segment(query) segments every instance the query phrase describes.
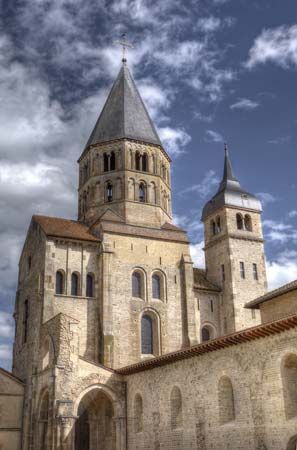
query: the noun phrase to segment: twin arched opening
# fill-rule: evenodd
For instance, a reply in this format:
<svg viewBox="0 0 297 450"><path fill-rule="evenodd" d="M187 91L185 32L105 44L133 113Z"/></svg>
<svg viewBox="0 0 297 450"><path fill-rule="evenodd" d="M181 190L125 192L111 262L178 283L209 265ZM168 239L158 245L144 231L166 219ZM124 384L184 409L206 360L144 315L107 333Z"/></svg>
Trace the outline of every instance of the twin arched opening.
<svg viewBox="0 0 297 450"><path fill-rule="evenodd" d="M252 220L250 215L249 214L245 214L244 217L241 213L237 213L236 216L236 221L237 229L239 230L252 231Z"/></svg>

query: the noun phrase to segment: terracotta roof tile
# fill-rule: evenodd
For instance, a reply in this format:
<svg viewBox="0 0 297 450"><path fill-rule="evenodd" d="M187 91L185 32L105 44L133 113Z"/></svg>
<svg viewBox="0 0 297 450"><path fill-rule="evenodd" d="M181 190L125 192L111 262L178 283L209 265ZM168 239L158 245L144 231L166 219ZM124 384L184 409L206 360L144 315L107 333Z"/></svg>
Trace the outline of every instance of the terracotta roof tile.
<svg viewBox="0 0 297 450"><path fill-rule="evenodd" d="M41 226L46 235L50 236L66 238L97 242L100 240L92 234L87 226L77 221L59 218L44 216L34 215L32 219Z"/></svg>

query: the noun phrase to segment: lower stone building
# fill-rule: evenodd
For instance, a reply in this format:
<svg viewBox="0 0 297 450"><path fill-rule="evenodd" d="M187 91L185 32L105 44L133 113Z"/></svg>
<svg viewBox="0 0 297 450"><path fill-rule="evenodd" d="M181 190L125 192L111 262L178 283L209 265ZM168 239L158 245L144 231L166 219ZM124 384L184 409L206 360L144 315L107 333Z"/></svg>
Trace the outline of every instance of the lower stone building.
<svg viewBox="0 0 297 450"><path fill-rule="evenodd" d="M14 316L16 324L12 373L0 370L0 449L12 450L296 450L297 434L297 281L267 293L264 245L261 221L261 204L257 198L243 189L233 173L227 147L225 151L224 172L218 190L201 211L205 240L205 269L193 268L187 232L172 223L170 159L161 142L124 60L123 65L79 161L78 220L33 215L21 255Z"/></svg>

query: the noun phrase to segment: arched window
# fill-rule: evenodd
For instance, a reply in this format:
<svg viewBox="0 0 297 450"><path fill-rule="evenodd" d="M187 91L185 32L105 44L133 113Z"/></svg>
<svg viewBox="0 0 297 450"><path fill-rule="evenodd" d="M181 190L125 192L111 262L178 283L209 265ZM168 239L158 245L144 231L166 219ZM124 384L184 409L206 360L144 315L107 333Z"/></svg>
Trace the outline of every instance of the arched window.
<svg viewBox="0 0 297 450"><path fill-rule="evenodd" d="M161 278L159 274L153 274L152 279L152 294L153 298L157 299L161 299L162 298L161 291Z"/></svg>
<svg viewBox="0 0 297 450"><path fill-rule="evenodd" d="M220 423L224 424L235 420L235 416L234 397L232 383L229 377L224 376L220 378L218 386L219 413Z"/></svg>
<svg viewBox="0 0 297 450"><path fill-rule="evenodd" d="M142 398L140 394L136 394L134 401L134 411L135 429L135 433L139 433L139 432L143 431L143 403Z"/></svg>
<svg viewBox="0 0 297 450"><path fill-rule="evenodd" d="M141 158L139 152L136 152L135 157L135 166L136 170L140 170L140 160Z"/></svg>
<svg viewBox="0 0 297 450"><path fill-rule="evenodd" d="M78 296L79 294L79 275L77 273L73 272L71 276L71 295L74 296Z"/></svg>
<svg viewBox="0 0 297 450"><path fill-rule="evenodd" d="M151 354L151 356L154 352L153 343L153 321L152 319L149 315L145 314L142 316L141 323L141 353L144 354Z"/></svg>
<svg viewBox="0 0 297 450"><path fill-rule="evenodd" d="M246 214L244 218L244 227L246 231L252 231L252 223L251 216L247 214Z"/></svg>
<svg viewBox="0 0 297 450"><path fill-rule="evenodd" d="M175 385L171 392L170 400L171 414L171 429L174 429L181 428L183 424L182 409L182 397L180 389L176 386Z"/></svg>
<svg viewBox="0 0 297 450"><path fill-rule="evenodd" d="M113 170L115 170L116 166L116 162L115 153L113 152L111 152L110 157L110 168L111 172Z"/></svg>
<svg viewBox="0 0 297 450"><path fill-rule="evenodd" d="M297 355L291 354L285 357L282 363L281 371L283 388L284 402L286 418L289 419L297 416Z"/></svg>
<svg viewBox="0 0 297 450"><path fill-rule="evenodd" d="M217 217L216 220L216 232L219 233L221 232L221 222L220 217Z"/></svg>
<svg viewBox="0 0 297 450"><path fill-rule="evenodd" d="M113 199L113 187L111 183L112 182L108 182L106 186L106 196L107 202L111 202Z"/></svg>
<svg viewBox="0 0 297 450"><path fill-rule="evenodd" d="M103 157L104 165L104 172L107 172L109 169L109 157L107 153L104 153Z"/></svg>
<svg viewBox="0 0 297 450"><path fill-rule="evenodd" d="M89 297L93 297L94 295L94 278L93 274L89 273L88 273L86 277L86 296Z"/></svg>
<svg viewBox="0 0 297 450"><path fill-rule="evenodd" d="M214 236L216 233L216 225L214 220L212 220L211 223L211 232Z"/></svg>
<svg viewBox="0 0 297 450"><path fill-rule="evenodd" d="M145 152L142 156L142 171L147 172L148 168L148 158L146 153Z"/></svg>
<svg viewBox="0 0 297 450"><path fill-rule="evenodd" d="M49 394L47 390L42 396L39 409L38 426L38 448L44 450L48 448L48 438L49 440L48 432L48 428L49 406Z"/></svg>
<svg viewBox="0 0 297 450"><path fill-rule="evenodd" d="M134 271L132 275L132 296L135 297L139 298L143 298L143 293L144 289L143 282L143 277L141 273L137 271Z"/></svg>
<svg viewBox="0 0 297 450"><path fill-rule="evenodd" d="M146 198L145 199L146 195L144 182L143 184L142 181L139 185L139 201L141 202L145 202Z"/></svg>
<svg viewBox="0 0 297 450"><path fill-rule="evenodd" d="M243 228L243 220L242 215L238 213L237 215L236 213L236 218L237 228L238 230L242 230Z"/></svg>
<svg viewBox="0 0 297 450"><path fill-rule="evenodd" d="M207 341L211 339L210 331L208 327L203 327L201 331L202 341L203 342Z"/></svg>
<svg viewBox="0 0 297 450"><path fill-rule="evenodd" d="M64 273L60 270L59 269L56 273L56 274L55 293L59 295L65 294L64 293Z"/></svg>

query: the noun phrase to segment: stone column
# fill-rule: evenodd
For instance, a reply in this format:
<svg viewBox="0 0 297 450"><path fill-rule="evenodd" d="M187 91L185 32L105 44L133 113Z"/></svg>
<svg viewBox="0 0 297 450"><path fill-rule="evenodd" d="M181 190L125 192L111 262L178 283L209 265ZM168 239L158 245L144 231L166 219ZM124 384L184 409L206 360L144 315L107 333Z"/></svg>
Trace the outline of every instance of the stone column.
<svg viewBox="0 0 297 450"><path fill-rule="evenodd" d="M58 445L58 449L56 450L74 450L75 446L75 425L76 417L72 416L67 417L65 416L61 416L59 417L58 428L58 433L57 433L59 437Z"/></svg>
<svg viewBox="0 0 297 450"><path fill-rule="evenodd" d="M183 346L185 347L197 344L195 321L194 301L193 284L193 263L191 259L190 255L183 254L181 261L181 267L182 304L182 308L183 334Z"/></svg>

